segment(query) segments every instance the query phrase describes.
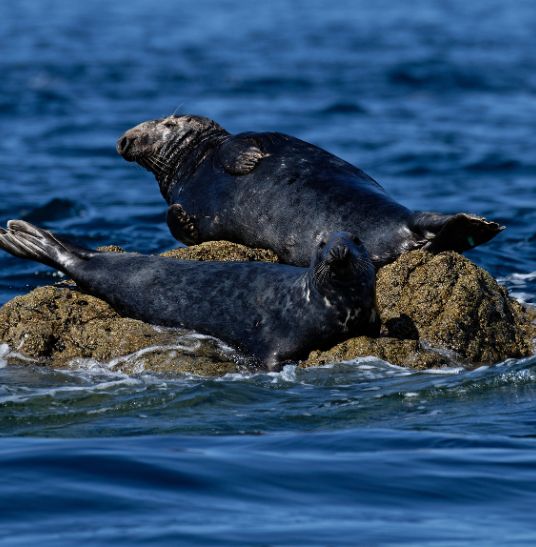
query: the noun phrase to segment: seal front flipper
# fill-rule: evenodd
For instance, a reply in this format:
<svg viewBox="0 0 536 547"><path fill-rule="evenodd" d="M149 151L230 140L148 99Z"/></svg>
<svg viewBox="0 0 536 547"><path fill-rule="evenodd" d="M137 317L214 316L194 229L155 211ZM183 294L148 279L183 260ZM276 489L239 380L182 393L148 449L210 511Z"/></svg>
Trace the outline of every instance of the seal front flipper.
<svg viewBox="0 0 536 547"><path fill-rule="evenodd" d="M199 243L199 235L196 221L192 216L188 214L180 204L173 204L168 208L167 215L167 223L171 233L177 240L189 245Z"/></svg>
<svg viewBox="0 0 536 547"><path fill-rule="evenodd" d="M432 252L439 252L447 250L462 252L473 248L490 240L505 228L497 223L475 216L464 213L460 213L453 215L446 215L424 212L425 213L415 213L411 227L416 231L424 236L428 241L422 248Z"/></svg>
<svg viewBox="0 0 536 547"><path fill-rule="evenodd" d="M218 153L218 157L225 170L230 174L236 176L245 175L251 172L256 166L260 160L267 156L260 148L252 137L242 137L241 136L228 138L219 148Z"/></svg>

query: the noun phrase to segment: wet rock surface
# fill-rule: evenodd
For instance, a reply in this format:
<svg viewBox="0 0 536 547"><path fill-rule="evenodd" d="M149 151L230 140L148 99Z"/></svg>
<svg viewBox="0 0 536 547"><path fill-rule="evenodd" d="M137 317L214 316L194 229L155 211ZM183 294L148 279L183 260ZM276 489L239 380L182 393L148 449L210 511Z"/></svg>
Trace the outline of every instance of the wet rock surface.
<svg viewBox="0 0 536 547"><path fill-rule="evenodd" d="M456 353L460 358L475 363L495 363L509 357L521 357L531 354L533 347L532 340L534 333L527 314L520 305L509 297L505 288L499 285L492 276L469 260L456 252L446 252L433 256L421 250L406 255L400 260L382 269L378 276L378 303L386 333L397 338L417 338L435 348L445 348Z"/></svg>
<svg viewBox="0 0 536 547"><path fill-rule="evenodd" d="M451 252L433 255L419 250L404 255L378 272L377 283L378 306L382 322L382 336L376 339L361 337L352 338L327 351L314 351L299 365L304 367L350 360L360 356L375 356L394 364L416 368L426 368L456 364L474 366L480 363L495 363L510 357L531 355L536 331L534 310L524 308L508 296L507 292L489 274L461 255ZM58 367L86 365L90 362L104 363L111 368L128 372L149 371L219 375L240 370L231 353L213 339L171 329L156 328L140 321L121 317L106 302L76 290L76 286L65 284L43 287L9 301L0 310L0 342L8 344L12 351L7 357L9 363L31 363ZM277 258L271 251L250 248L226 242L213 242L166 252L164 256L180 259L209 260L258 260L276 262ZM121 252L120 247L110 246L103 250Z"/></svg>
<svg viewBox="0 0 536 547"><path fill-rule="evenodd" d="M189 373L205 375L219 375L240 370L241 366L234 361L232 352L222 350L222 345L212 338L173 329L157 328L137 320L121 317L106 302L77 290L75 283L68 280L58 285L41 287L27 294L13 299L0 308L0 341L9 345L11 352L5 357L10 364L29 363L39 365L59 367L74 366L89 366L91 361L102 363L111 368L131 373L143 370L166 373ZM204 243L193 247L178 248L162 254L167 257L192 260L261 261L278 262L277 256L269 250L248 248L228 241ZM120 246L110 245L98 249L107 252L125 252Z"/></svg>
<svg viewBox="0 0 536 547"><path fill-rule="evenodd" d="M452 364L452 361L439 353L426 350L418 340L399 339L388 337L382 337L375 339L363 336L352 338L339 344L327 351L312 351L307 360L300 364L304 367L315 366L345 361L349 361L358 357L373 356L397 365L419 369L424 369L442 366L446 364Z"/></svg>
<svg viewBox="0 0 536 547"><path fill-rule="evenodd" d="M224 261L259 261L276 263L280 261L275 253L266 249L249 248L245 246L225 241L217 241L213 242L208 242L197 245L175 249L162 253L163 256L187 260Z"/></svg>
<svg viewBox="0 0 536 547"><path fill-rule="evenodd" d="M402 255L397 261L382 268L377 274L377 300L382 323L382 337L375 339L363 337L353 338L325 352L312 352L305 364L319 364L350 359L360 356L373 355L397 365L425 368L449 364L468 366L496 363L510 357L528 356L534 351L533 340L536 335L533 310L525 308L509 297L507 291L488 273L458 253L446 252L435 255L422 251L415 251Z"/></svg>
<svg viewBox="0 0 536 547"><path fill-rule="evenodd" d="M121 370L129 373L141 371L196 373L205 375L220 374L237 370L237 366L229 355L222 351L214 339L202 337L190 337L187 333L171 329L156 328L140 321L119 316L108 304L97 298L80 292L73 286L47 286L33 290L29 294L12 299L0 309L0 340L9 345L12 351L6 358L10 364L22 364L51 365L55 367L87 366L89 360L104 363L114 370Z"/></svg>

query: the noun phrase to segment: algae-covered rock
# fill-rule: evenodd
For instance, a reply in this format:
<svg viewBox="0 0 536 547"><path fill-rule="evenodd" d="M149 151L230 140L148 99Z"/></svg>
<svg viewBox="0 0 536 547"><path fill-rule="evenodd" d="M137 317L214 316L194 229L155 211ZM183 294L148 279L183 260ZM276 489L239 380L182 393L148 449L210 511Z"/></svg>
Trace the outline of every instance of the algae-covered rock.
<svg viewBox="0 0 536 547"><path fill-rule="evenodd" d="M131 372L143 368L163 372L193 372L209 375L237 371L237 365L220 350L214 340L209 338L192 338L177 330L157 328L140 321L121 317L104 301L81 292L71 287L59 287L45 286L11 300L0 309L0 340L9 345L12 351L7 357L9 363L31 363L61 367L88 359L108 364L112 368Z"/></svg>
<svg viewBox="0 0 536 547"><path fill-rule="evenodd" d="M419 368L456 363L467 365L498 362L507 358L529 356L534 350L533 341L536 331L530 317L531 312L509 297L506 289L500 286L492 276L458 253L446 252L435 255L422 251L414 251L403 255L379 271L377 277L377 299L382 325L382 337L374 340L363 337L354 338L336 346L327 352L312 352L304 365L346 360L360 356L373 355L395 364Z"/></svg>
<svg viewBox="0 0 536 547"><path fill-rule="evenodd" d="M277 263L279 260L277 256L273 251L265 249L247 247L243 245L225 241L215 241L211 242L206 242L189 247L184 247L173 249L160 254L161 256L186 260L211 261L257 261ZM116 245L109 245L96 248L97 250L107 252L117 252L122 253L126 252L123 248Z"/></svg>
<svg viewBox="0 0 536 547"><path fill-rule="evenodd" d="M418 340L392 338L388 337L372 338L363 336L353 338L341 343L326 351L312 351L307 360L299 364L304 368L326 364L353 360L358 357L373 356L391 363L418 369L424 369L441 366L450 361L446 357L437 352L429 351L422 347Z"/></svg>
<svg viewBox="0 0 536 547"><path fill-rule="evenodd" d="M14 298L0 309L0 341L9 345L12 350L7 359L11 364L28 362L59 367L78 364L83 366L87 359L103 363L114 368L131 372L143 368L156 372L173 372L212 375L238 371L238 365L209 337L194 337L174 329L157 328L139 321L119 316L108 304L97 298L78 291L72 281L64 281L61 287L41 287L25 295ZM169 251L161 255L179 259L277 262L278 258L273 252L263 249L255 249L224 241L217 241ZM108 245L97 250L108 252L125 252L120 246Z"/></svg>
<svg viewBox="0 0 536 547"><path fill-rule="evenodd" d="M434 255L420 251L403 254L397 261L379 270L377 278L377 296L382 325L382 336L375 339L364 337L352 338L327 351L313 351L307 360L300 364L304 367L353 359L360 356L375 356L395 364L417 368L427 368L456 363L467 365L497 362L509 357L521 357L531 354L536 330L534 325L535 313L512 300L504 289L489 274L461 255L451 252ZM161 372L185 372L210 375L236 371L238 367L229 355L212 338L195 337L176 330L156 328L142 322L121 317L105 302L80 292L74 286L40 288L10 301L0 309L0 343L7 343L12 349L8 362L22 362L28 359L39 364L63 366L91 359L128 372L144 369ZM276 262L277 258L271 251L250 248L227 242L210 242L163 253L167 257L201 260L258 260ZM109 246L102 250L121 252L121 247Z"/></svg>
<svg viewBox="0 0 536 547"><path fill-rule="evenodd" d="M125 253L126 251L121 247L117 245L105 245L107 246L103 246L97 247L97 250L103 252L108 252Z"/></svg>
<svg viewBox="0 0 536 547"><path fill-rule="evenodd" d="M404 255L397 261L381 269L377 277L378 303L385 332L390 336L400 338L413 338L412 334L433 347L444 348L454 351L462 358L475 363L494 363L509 357L522 357L532 353L533 345L527 315L520 305L509 297L507 292L492 276L458 253L446 252L435 255L422 251L415 251Z"/></svg>
<svg viewBox="0 0 536 547"><path fill-rule="evenodd" d="M259 261L277 263L279 260L276 254L272 251L266 249L250 248L243 245L233 243L225 241L215 241L213 242L207 242L189 247L179 248L162 253L162 256L164 256L186 260L230 261Z"/></svg>

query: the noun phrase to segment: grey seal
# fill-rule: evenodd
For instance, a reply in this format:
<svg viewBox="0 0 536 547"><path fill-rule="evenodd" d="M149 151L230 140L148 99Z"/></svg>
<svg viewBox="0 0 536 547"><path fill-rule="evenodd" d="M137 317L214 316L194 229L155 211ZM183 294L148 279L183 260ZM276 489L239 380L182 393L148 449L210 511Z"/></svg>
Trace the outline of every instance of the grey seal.
<svg viewBox="0 0 536 547"><path fill-rule="evenodd" d="M7 230L0 229L0 247L15 256L40 262L62 271L75 280L81 289L106 301L121 314L157 325L189 328L221 339L253 359L253 363L273 369L283 362L305 358L312 349L328 348L349 337L361 334L379 334L379 322L375 298L375 271L366 250L360 241L349 233L335 233L319 243L308 268L256 262L216 262L184 261L163 257L93 251L72 244L26 222L17 220L8 222Z"/></svg>
<svg viewBox="0 0 536 547"><path fill-rule="evenodd" d="M275 132L231 134L211 119L198 116L182 115L144 122L126 132L117 142L117 150L125 160L136 162L153 173L168 204L167 222L174 237L187 244L213 240L228 240L250 246L272 249L285 263L303 266L308 264L312 250L320 239L331 232L347 231L359 237L369 252L376 268L393 261L403 252L420 248L435 252L446 250L465 251L488 241L503 229L499 224L465 213L449 215L431 212L413 212L396 201L373 179L358 168L320 148L291 136Z"/></svg>

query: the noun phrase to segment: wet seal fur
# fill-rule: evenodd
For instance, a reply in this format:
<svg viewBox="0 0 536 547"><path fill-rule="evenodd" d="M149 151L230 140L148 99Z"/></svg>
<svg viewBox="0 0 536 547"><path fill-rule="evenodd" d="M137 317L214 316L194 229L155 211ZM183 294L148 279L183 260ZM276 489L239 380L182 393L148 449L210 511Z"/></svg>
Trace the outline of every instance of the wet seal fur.
<svg viewBox="0 0 536 547"><path fill-rule="evenodd" d="M367 252L358 239L348 233L335 233L318 244L309 268L264 263L180 261L164 257L139 255L134 253L112 253L87 250L67 242L24 221L9 221L7 230L0 229L0 247L16 256L41 262L64 272L75 280L82 290L107 302L122 315L157 325L172 327L184 327L219 338L252 357L255 363L273 369L283 362L305 358L312 349L326 349L345 339L358 334L378 335L380 326L375 297L375 271Z"/></svg>
<svg viewBox="0 0 536 547"><path fill-rule="evenodd" d="M117 151L128 161L135 161L153 173L168 204L167 222L174 237L187 244L216 240L227 240L253 247L263 247L273 250L284 263L307 266L314 246L327 234L345 230L357 235L363 242L377 268L392 261L404 252L420 248L435 252L450 250L462 252L488 241L503 229L499 224L464 213L450 215L428 212L413 212L397 202L374 180L361 170L324 150L294 137L275 132L230 134L213 120L197 116L171 116L163 119L144 122L126 132L117 142Z"/></svg>

